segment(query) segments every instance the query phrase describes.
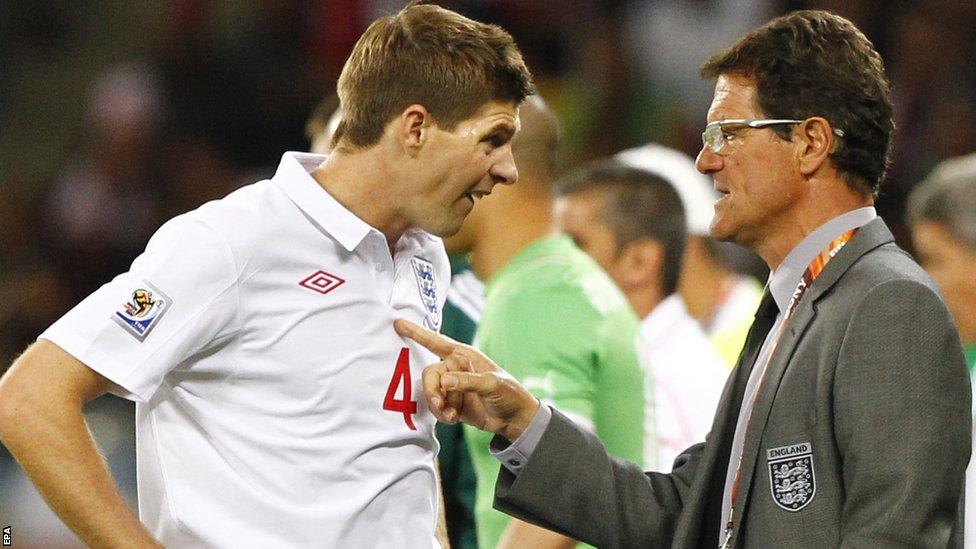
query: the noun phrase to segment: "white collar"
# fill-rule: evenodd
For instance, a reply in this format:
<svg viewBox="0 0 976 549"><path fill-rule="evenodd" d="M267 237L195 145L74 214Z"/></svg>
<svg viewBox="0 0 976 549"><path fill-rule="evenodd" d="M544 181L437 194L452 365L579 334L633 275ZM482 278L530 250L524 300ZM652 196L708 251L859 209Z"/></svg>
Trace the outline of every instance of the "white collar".
<svg viewBox="0 0 976 549"><path fill-rule="evenodd" d="M864 226L877 217L876 209L870 206L853 210L840 215L828 221L809 234L796 246L789 253L776 270L770 273L769 282L769 288L780 311L785 311L791 297L806 269L818 254L826 248L833 239L847 231Z"/></svg>
<svg viewBox="0 0 976 549"><path fill-rule="evenodd" d="M297 152L286 152L283 156L276 172L272 179L288 196L302 210L322 229L337 240L347 251L352 252L363 240L370 231L378 231L339 203L311 176L311 172L321 165L329 156Z"/></svg>
<svg viewBox="0 0 976 549"><path fill-rule="evenodd" d="M667 332L671 326L683 318L688 318L687 309L679 294L675 293L668 296L652 309L641 322L641 332L645 341L652 342Z"/></svg>

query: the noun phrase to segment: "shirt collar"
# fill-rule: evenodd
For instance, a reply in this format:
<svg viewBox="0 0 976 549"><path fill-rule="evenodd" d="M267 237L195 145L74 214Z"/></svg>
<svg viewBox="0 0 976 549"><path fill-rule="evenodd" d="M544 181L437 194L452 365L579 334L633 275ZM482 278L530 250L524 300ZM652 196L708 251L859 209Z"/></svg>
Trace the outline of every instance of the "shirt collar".
<svg viewBox="0 0 976 549"><path fill-rule="evenodd" d="M832 240L847 231L864 226L878 216L874 207L865 207L847 212L828 221L806 236L797 246L793 248L776 270L770 274L769 287L775 301L780 311L785 311L791 297L805 270L818 254L825 249Z"/></svg>
<svg viewBox="0 0 976 549"><path fill-rule="evenodd" d="M279 186L298 207L305 213L322 229L338 241L347 251L352 252L374 228L340 204L312 177L311 173L327 159L327 155L295 152L285 152L272 181Z"/></svg>

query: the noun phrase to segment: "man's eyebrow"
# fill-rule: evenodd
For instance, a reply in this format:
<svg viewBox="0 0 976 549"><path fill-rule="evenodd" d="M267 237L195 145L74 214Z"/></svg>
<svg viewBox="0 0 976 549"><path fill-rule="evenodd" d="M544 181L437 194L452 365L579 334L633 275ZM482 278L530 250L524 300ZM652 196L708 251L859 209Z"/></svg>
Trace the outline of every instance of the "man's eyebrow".
<svg viewBox="0 0 976 549"><path fill-rule="evenodd" d="M503 121L495 124L486 131L484 137L485 139L497 136L506 139L511 139L517 131L515 125L507 121Z"/></svg>

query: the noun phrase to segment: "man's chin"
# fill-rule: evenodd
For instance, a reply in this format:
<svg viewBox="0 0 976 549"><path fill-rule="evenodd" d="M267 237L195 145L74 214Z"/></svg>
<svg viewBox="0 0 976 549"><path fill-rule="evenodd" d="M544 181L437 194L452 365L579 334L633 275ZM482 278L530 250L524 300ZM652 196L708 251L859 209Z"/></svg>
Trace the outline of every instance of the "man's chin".
<svg viewBox="0 0 976 549"><path fill-rule="evenodd" d="M448 238L457 234L460 230L464 217L456 219L451 219L431 220L418 226L423 230L430 234L444 238Z"/></svg>
<svg viewBox="0 0 976 549"><path fill-rule="evenodd" d="M709 236L715 240L722 242L734 242L735 231L730 228L725 226L717 219L714 219L709 228Z"/></svg>

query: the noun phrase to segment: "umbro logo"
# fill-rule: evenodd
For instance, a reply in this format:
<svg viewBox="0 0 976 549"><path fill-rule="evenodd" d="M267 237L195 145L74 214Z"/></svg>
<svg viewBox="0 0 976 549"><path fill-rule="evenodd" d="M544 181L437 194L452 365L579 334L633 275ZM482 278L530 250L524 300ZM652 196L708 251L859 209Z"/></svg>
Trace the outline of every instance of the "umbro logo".
<svg viewBox="0 0 976 549"><path fill-rule="evenodd" d="M300 282L299 285L324 295L330 292L345 283L345 280L323 270L319 270L314 273Z"/></svg>

